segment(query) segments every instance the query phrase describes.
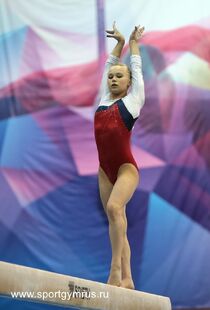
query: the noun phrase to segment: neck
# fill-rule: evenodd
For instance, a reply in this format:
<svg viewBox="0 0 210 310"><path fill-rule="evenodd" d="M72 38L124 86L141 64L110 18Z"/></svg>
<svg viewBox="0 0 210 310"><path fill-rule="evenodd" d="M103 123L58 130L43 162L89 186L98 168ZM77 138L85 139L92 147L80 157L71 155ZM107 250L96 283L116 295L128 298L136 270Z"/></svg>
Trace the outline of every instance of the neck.
<svg viewBox="0 0 210 310"><path fill-rule="evenodd" d="M120 99L127 95L127 92L125 91L119 94L112 94L111 92L110 97L110 99L114 100L115 99Z"/></svg>

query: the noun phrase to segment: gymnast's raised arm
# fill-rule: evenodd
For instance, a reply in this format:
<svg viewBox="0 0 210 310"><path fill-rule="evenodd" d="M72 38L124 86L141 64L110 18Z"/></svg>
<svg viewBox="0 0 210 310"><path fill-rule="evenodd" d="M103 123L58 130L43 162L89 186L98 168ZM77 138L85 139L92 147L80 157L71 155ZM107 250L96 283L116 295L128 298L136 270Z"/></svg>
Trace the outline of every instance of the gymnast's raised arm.
<svg viewBox="0 0 210 310"><path fill-rule="evenodd" d="M111 30L106 30L107 34L107 37L113 38L117 40L117 44L116 45L109 56L105 64L105 67L102 79L101 88L102 93L101 100L106 99L108 95L108 98L110 93L107 83L107 75L109 70L111 66L119 63L119 59L121 55L121 53L125 43L125 39L123 35L120 33L116 27L116 23L114 21L113 25L113 29Z"/></svg>
<svg viewBox="0 0 210 310"><path fill-rule="evenodd" d="M106 30L107 34L107 37L113 38L117 40L117 44L112 51L111 54L112 55L116 57L120 58L121 54L121 52L125 43L125 39L123 35L117 30L116 26L116 22L114 22L113 25L113 30Z"/></svg>
<svg viewBox="0 0 210 310"><path fill-rule="evenodd" d="M131 75L132 73L131 88L130 92L128 95L128 100L133 103L132 104L132 109L133 113L132 113L134 117L138 117L141 109L143 107L145 100L144 84L142 72L142 63L140 55L139 44L139 40L143 34L144 28L145 27L136 26L135 27L131 34L129 39L130 55Z"/></svg>

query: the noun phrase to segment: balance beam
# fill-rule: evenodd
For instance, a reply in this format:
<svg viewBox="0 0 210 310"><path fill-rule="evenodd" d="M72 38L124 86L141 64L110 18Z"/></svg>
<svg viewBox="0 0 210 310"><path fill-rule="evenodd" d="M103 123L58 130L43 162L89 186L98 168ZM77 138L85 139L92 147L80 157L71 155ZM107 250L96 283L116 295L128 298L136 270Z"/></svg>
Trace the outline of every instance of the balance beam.
<svg viewBox="0 0 210 310"><path fill-rule="evenodd" d="M85 309L124 310L171 310L170 298L151 294L133 290L117 287L102 283L74 277L22 266L0 261L0 296L22 300L45 303L62 306L64 307ZM15 298L14 297L14 293L16 293Z"/></svg>

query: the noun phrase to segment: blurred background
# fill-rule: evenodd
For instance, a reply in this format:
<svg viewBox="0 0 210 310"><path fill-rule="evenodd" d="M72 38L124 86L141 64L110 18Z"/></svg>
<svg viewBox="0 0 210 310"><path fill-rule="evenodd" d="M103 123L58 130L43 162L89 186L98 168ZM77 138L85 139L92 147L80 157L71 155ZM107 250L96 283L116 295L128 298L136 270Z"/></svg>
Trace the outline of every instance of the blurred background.
<svg viewBox="0 0 210 310"><path fill-rule="evenodd" d="M0 260L106 283L110 267L111 251L108 233L108 224L100 201L97 180L98 161L93 130L94 111L100 99L100 84L104 63L115 44L114 39L106 39L104 30L112 28L113 20L127 40L135 25L145 25L145 34L141 41L141 52L145 85L146 101L133 131L132 148L141 173L141 182L132 199L127 206L128 234L132 252L132 271L136 289L151 293L170 296L173 308L198 309L210 308L210 7L210 0L132 0L52 0L0 0ZM0 298L0 309L60 309L53 306L17 301ZM122 62L129 64L129 50L126 42L122 55Z"/></svg>

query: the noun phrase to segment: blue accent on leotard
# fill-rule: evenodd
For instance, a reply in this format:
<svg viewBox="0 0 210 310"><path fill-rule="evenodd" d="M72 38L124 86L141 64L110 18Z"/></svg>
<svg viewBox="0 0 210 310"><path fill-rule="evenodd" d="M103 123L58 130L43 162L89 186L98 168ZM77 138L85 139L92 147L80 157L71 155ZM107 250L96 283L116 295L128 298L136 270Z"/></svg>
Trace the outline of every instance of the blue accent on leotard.
<svg viewBox="0 0 210 310"><path fill-rule="evenodd" d="M109 109L110 108L115 104L117 105L121 116L123 121L125 125L129 131L132 129L134 124L137 119L138 118L133 118L132 114L128 111L122 99L120 99L118 100L112 104L108 106L104 106L102 105L97 108L96 112L97 112Z"/></svg>

